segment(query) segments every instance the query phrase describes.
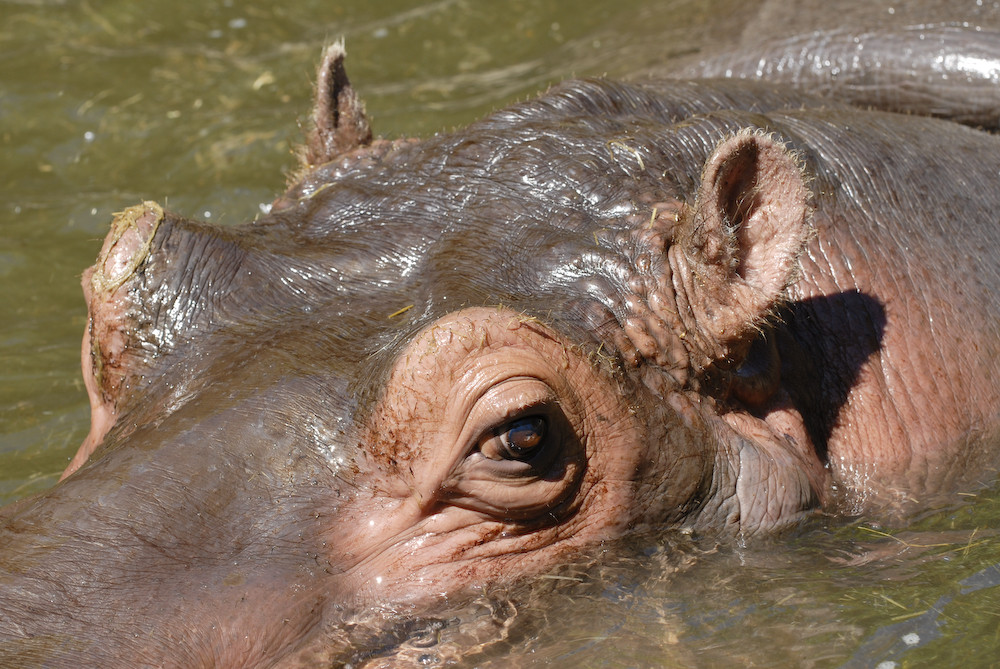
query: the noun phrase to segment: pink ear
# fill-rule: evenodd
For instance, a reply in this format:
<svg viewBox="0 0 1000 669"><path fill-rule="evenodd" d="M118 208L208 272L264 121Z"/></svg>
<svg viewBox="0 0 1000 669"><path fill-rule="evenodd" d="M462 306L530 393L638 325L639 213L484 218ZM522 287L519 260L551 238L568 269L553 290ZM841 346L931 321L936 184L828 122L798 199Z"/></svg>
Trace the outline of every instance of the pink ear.
<svg viewBox="0 0 1000 669"><path fill-rule="evenodd" d="M714 340L723 356L741 357L761 322L770 314L796 276L797 260L807 238L810 194L805 185L802 170L795 156L769 135L747 130L722 141L706 161L692 217L676 239L690 263L689 300L700 330Z"/></svg>

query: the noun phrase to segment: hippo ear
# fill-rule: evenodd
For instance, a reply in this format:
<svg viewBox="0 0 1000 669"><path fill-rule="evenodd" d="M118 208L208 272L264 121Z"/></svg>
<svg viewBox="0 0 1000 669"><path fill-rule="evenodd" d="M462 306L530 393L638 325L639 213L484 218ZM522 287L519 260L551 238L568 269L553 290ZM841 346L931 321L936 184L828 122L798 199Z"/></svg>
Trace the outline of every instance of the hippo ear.
<svg viewBox="0 0 1000 669"><path fill-rule="evenodd" d="M308 143L300 154L301 166L306 169L329 162L341 155L371 143L372 133L363 105L349 81L344 66L345 52L343 41L338 41L326 49L319 68L312 119L313 128L308 137Z"/></svg>
<svg viewBox="0 0 1000 669"><path fill-rule="evenodd" d="M688 343L702 349L709 360L695 361L695 366L724 359L737 363L741 361L763 321L770 315L796 276L799 256L803 249L809 230L810 197L798 159L775 139L758 131L745 131L721 141L707 160L695 204L674 240L689 268L680 272L699 342Z"/></svg>

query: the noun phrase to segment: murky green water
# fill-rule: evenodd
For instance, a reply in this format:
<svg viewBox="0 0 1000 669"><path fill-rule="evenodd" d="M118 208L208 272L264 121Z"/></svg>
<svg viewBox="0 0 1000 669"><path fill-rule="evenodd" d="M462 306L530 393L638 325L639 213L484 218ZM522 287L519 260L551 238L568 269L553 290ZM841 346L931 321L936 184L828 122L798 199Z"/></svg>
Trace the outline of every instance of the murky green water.
<svg viewBox="0 0 1000 669"><path fill-rule="evenodd" d="M113 211L152 198L184 214L230 223L253 217L282 187L310 94L313 69L324 42L346 36L349 72L366 100L377 132L386 136L424 135L453 127L567 76L637 72L694 51L715 39L732 39L756 11L758 2L548 1L328 2L0 1L0 503L51 486L87 431L88 411L78 368L80 335L86 318L77 278L95 256ZM638 549L650 557L629 568L581 572L520 613L507 641L494 643L465 663L500 667L514 653L520 666L875 666L884 661L904 666L992 666L1000 655L1000 544L994 530L1000 518L1000 492L987 492L915 522L891 539L866 526L817 527L767 545L714 551L695 558L677 574L663 565L650 540Z"/></svg>

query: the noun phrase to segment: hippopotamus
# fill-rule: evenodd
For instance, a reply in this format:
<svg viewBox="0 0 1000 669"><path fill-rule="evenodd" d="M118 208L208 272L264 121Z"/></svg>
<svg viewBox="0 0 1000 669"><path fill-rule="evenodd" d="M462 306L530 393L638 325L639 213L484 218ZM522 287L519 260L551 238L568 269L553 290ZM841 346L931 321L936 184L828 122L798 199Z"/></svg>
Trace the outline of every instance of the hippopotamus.
<svg viewBox="0 0 1000 669"><path fill-rule="evenodd" d="M738 543L791 528L820 513L891 520L993 480L998 462L1000 266L1000 139L987 132L947 120L858 108L778 82L698 79L627 83L598 79L570 81L453 132L418 141L374 139L363 105L345 73L343 46L334 45L320 64L312 129L288 188L258 220L228 228L194 221L147 201L120 212L83 284L89 311L81 358L91 409L91 431L58 486L0 510L0 656L5 666L331 666L354 660L355 623L367 610L417 611L465 593L539 574L583 551L652 526Z"/></svg>

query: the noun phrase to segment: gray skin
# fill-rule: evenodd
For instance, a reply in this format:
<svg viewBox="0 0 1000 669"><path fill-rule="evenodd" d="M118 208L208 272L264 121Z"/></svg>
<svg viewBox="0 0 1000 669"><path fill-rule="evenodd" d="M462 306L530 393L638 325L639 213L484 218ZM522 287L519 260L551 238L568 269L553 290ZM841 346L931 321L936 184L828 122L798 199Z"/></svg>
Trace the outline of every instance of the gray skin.
<svg viewBox="0 0 1000 669"><path fill-rule="evenodd" d="M720 23L729 28L710 35L716 39L699 53L674 64L671 72L680 77L725 77L783 82L804 91L862 107L941 117L995 130L1000 120L1000 67L1000 5L972 0L913 0L903 3L796 0L793 11L785 0L766 0L759 5L749 6L746 13ZM662 78L662 67L652 74Z"/></svg>
<svg viewBox="0 0 1000 669"><path fill-rule="evenodd" d="M4 666L324 666L358 659L358 620L382 611L426 611L454 595L547 569L592 546L644 527L669 526L734 541L786 528L819 511L892 518L993 479L997 461L1000 252L1000 141L990 134L948 121L853 109L783 87L753 82L685 81L630 85L596 80L569 82L454 133L420 141L375 141L334 46L320 69L314 130L293 183L265 218L230 229L189 221L147 202L118 215L95 266L83 278L91 315L82 356L93 413L91 433L59 486L0 510L0 663Z"/></svg>

